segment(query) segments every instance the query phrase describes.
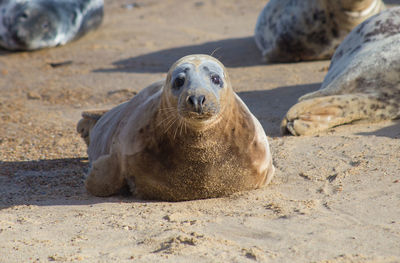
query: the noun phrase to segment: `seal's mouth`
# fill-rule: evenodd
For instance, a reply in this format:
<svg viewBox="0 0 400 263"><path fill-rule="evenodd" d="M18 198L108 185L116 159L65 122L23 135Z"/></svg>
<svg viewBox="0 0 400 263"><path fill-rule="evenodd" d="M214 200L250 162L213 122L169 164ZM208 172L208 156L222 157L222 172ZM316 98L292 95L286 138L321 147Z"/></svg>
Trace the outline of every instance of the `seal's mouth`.
<svg viewBox="0 0 400 263"><path fill-rule="evenodd" d="M217 113L217 111L211 108L201 108L203 109L196 111L191 110L193 109L188 109L185 107L179 107L178 109L178 113L183 119L190 120L194 120L199 121L204 120L208 120L214 117Z"/></svg>
<svg viewBox="0 0 400 263"><path fill-rule="evenodd" d="M214 115L213 113L209 112L198 112L186 111L186 112L183 116L181 115L183 117L187 119L197 120L199 121L203 120L207 120L211 119Z"/></svg>

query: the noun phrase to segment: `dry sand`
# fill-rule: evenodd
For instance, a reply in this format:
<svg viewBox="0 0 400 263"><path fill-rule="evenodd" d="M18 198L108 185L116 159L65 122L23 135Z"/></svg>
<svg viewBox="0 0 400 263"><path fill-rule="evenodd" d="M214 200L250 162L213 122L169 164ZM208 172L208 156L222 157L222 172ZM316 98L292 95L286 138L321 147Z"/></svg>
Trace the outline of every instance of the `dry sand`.
<svg viewBox="0 0 400 263"><path fill-rule="evenodd" d="M300 137L280 137L279 132L280 121L286 111L303 94L317 89L326 73L330 61L266 65L262 63L252 38L256 17L266 1L252 0L217 1L213 0L182 1L176 0L148 1L113 0L106 3L106 18L101 29L75 42L62 47L34 52L11 53L0 50L0 262L45 262L49 261L116 262L390 262L400 262L400 121L375 124L355 124L332 129L320 136ZM228 67L234 88L261 122L269 137L277 172L272 184L264 188L226 198L174 203L141 201L129 196L98 198L88 195L83 187L83 173L88 168L86 148L74 129L82 110L108 108L128 99L136 92L155 81L162 79L171 63L184 55L196 53L213 53ZM53 64L69 62L60 66Z"/></svg>

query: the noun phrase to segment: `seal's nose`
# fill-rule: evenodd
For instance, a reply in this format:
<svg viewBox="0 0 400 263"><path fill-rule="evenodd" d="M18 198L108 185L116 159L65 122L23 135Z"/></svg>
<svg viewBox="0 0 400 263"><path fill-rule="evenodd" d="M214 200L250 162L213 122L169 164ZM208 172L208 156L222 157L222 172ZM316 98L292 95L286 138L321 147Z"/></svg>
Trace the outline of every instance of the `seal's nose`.
<svg viewBox="0 0 400 263"><path fill-rule="evenodd" d="M205 96L203 95L191 95L187 97L187 104L191 107L193 111L198 113L201 114L203 113L203 108L205 101Z"/></svg>

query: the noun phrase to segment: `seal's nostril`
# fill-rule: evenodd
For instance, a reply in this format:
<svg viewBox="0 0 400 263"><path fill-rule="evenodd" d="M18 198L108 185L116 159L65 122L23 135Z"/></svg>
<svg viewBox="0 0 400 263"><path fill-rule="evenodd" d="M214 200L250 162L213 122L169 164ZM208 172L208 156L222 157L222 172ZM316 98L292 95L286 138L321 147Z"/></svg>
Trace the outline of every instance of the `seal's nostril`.
<svg viewBox="0 0 400 263"><path fill-rule="evenodd" d="M187 97L187 102L191 105L204 105L205 101L206 100L204 95L197 96L193 95Z"/></svg>
<svg viewBox="0 0 400 263"><path fill-rule="evenodd" d="M188 105L193 109L191 110L200 114L204 113L203 112L203 108L205 101L205 96L203 95L195 96L197 95L189 95L186 100Z"/></svg>
<svg viewBox="0 0 400 263"><path fill-rule="evenodd" d="M191 105L196 105L197 103L196 102L196 98L193 94L191 97L190 95L187 99L187 102Z"/></svg>
<svg viewBox="0 0 400 263"><path fill-rule="evenodd" d="M204 105L205 101L205 97L206 96L202 95L198 97L199 105Z"/></svg>

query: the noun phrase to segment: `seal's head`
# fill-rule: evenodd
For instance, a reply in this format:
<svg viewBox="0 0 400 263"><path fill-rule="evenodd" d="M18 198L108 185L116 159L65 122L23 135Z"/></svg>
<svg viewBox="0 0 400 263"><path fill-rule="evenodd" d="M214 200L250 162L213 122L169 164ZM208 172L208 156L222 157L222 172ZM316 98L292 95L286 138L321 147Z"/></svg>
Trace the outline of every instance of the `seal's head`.
<svg viewBox="0 0 400 263"><path fill-rule="evenodd" d="M182 58L172 65L168 73L163 94L163 108L169 109L179 116L178 117L190 126L199 129L203 127L209 127L211 123L216 122L220 117L224 111L229 101L233 99L233 93L227 72L221 62L211 56L205 55L191 55Z"/></svg>
<svg viewBox="0 0 400 263"><path fill-rule="evenodd" d="M48 1L25 1L17 3L8 11L3 20L4 25L9 35L3 40L7 48L16 50L20 49L25 50L30 50L37 49L48 46L52 46L53 43L59 43L59 32L62 25L62 17L56 5Z"/></svg>

